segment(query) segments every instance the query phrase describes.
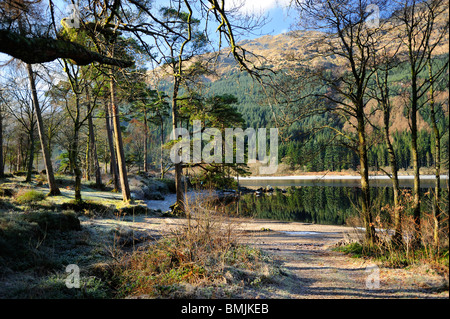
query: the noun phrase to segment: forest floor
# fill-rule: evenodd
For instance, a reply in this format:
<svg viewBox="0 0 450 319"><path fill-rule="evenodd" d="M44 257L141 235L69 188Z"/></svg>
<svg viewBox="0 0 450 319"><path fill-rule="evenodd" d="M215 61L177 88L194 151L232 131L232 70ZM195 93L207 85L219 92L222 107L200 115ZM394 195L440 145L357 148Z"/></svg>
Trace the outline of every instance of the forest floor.
<svg viewBox="0 0 450 319"><path fill-rule="evenodd" d="M254 289L240 291L238 297L246 299L329 299L381 298L386 299L405 298L409 299L438 298L449 298L448 284L449 276L441 273L428 264L415 265L404 268L390 268L370 259L353 258L346 254L333 250L339 243L346 242L357 235L352 227L323 225L251 219L234 219L227 221L234 224L233 229L237 230L239 242L261 249L270 256L271 264L281 270L279 275L273 277L271 281ZM137 216L122 219L121 221L104 219L86 220L81 223L86 227L109 227L120 224L141 233L145 232L154 238L167 234L186 223L186 219Z"/></svg>
<svg viewBox="0 0 450 319"><path fill-rule="evenodd" d="M270 276L270 280L254 286L245 286L231 297L248 299L261 298L267 299L388 298L449 298L448 284L448 275L428 264L421 264L400 268L390 268L372 259L355 258L332 249L359 236L353 227L324 225L245 218L227 218L224 222L232 224L239 242L261 249L269 256L268 262L278 271ZM134 247L136 241L139 245L165 236L187 223L186 218L174 218L152 213L135 215L94 217L87 215L80 215L81 230L55 234L56 238L52 241L50 232L45 240L49 242L46 249L39 239L32 247L33 260L37 258L39 267L48 267L49 259L56 265L74 263L79 264L81 269L93 269L103 264L106 255L111 256L116 248L126 245L129 249ZM58 272L44 281L40 281L38 267L34 267L28 271L13 271L8 265L0 274L0 298L62 298L81 297L71 291L75 295L60 294L64 286L65 275ZM83 198L104 203L121 203L121 196L110 192L87 189L83 192ZM164 200L149 200L144 202L154 211L158 210L164 212L173 201L174 194L167 194ZM71 199L73 190L62 187L63 195L55 198L47 198L44 202L51 206L57 202ZM11 212L15 210L6 205L2 212L2 221L5 226L13 225ZM92 282L92 290L87 286L83 293L90 297L100 298L104 295L96 288L97 282ZM28 247L32 241L24 234L24 243ZM111 244L111 238L118 241ZM31 235L34 228L29 230Z"/></svg>

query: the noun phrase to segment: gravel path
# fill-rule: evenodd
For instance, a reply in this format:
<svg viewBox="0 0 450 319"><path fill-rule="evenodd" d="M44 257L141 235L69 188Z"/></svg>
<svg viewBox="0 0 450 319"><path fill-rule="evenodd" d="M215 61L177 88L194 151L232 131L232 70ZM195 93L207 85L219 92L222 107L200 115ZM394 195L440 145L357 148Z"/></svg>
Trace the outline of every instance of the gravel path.
<svg viewBox="0 0 450 319"><path fill-rule="evenodd" d="M258 220L242 225L247 229L247 233L242 240L272 254L275 261L281 265L288 275L272 291L272 295L263 296L270 298L312 298L316 299L341 298L449 298L448 290L440 292L445 280L448 288L448 277L445 279L427 266L415 266L408 269L391 269L374 264L373 261L353 258L341 253L333 251L332 247L340 241L345 240L350 236L354 236L354 230L348 227L332 226ZM257 231L263 228L272 231Z"/></svg>

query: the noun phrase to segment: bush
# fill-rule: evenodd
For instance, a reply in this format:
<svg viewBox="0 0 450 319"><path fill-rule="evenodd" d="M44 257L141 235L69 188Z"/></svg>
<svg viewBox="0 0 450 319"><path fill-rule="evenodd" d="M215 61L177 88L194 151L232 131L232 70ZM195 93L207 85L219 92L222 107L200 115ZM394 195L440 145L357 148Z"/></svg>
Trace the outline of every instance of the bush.
<svg viewBox="0 0 450 319"><path fill-rule="evenodd" d="M45 231L56 230L60 231L81 230L80 221L76 216L74 212L66 211L61 213L59 212L47 212L35 211L23 215L23 219L31 223L37 223L41 229Z"/></svg>
<svg viewBox="0 0 450 319"><path fill-rule="evenodd" d="M267 275L265 260L260 251L238 244L235 230L236 224L230 222L210 209L202 208L194 203L186 206L188 218L185 225L181 226L170 235L157 241L153 244L134 251L130 256L126 256L117 266L115 271L118 291L120 297L145 295L154 297L175 298L206 297L211 297L212 292L219 294L227 294L232 288L223 284L228 282L230 273L239 273L239 281L233 282L238 284L242 281L249 284L262 281ZM264 274L260 276L260 269L264 269ZM245 275L252 280L244 280Z"/></svg>
<svg viewBox="0 0 450 319"><path fill-rule="evenodd" d="M164 183L168 188L171 193L175 193L176 191L175 185L175 181L174 179L162 178L160 181Z"/></svg>
<svg viewBox="0 0 450 319"><path fill-rule="evenodd" d="M34 190L20 190L17 194L15 199L17 203L22 204L28 204L35 203L41 201L45 198L44 194L38 191Z"/></svg>

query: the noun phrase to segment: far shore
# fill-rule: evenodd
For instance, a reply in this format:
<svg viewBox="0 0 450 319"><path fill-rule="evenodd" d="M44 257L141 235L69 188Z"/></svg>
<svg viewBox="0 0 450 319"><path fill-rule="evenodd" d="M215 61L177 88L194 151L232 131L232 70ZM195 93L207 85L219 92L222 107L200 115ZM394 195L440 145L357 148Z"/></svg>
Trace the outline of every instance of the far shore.
<svg viewBox="0 0 450 319"><path fill-rule="evenodd" d="M320 175L306 175L284 176L272 176L274 175L266 176L257 176L239 177L239 180L359 180L361 177L358 175L337 175L324 173ZM381 180L388 180L391 178L386 175L371 175L368 179ZM401 180L413 180L415 176L411 175L400 175L397 177ZM420 175L420 179L435 179L435 175ZM446 180L448 179L448 175L440 175L440 178Z"/></svg>

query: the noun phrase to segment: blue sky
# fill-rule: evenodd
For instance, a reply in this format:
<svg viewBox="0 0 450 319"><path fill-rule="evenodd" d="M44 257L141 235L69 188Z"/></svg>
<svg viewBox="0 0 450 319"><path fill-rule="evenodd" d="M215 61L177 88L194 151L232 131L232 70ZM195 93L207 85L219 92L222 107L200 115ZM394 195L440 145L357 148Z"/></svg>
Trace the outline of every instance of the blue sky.
<svg viewBox="0 0 450 319"><path fill-rule="evenodd" d="M268 18L268 23L262 28L262 33L275 35L289 31L291 26L294 21L293 14L292 10L289 10L284 7L278 6L271 7L264 10L264 14L266 14Z"/></svg>
<svg viewBox="0 0 450 319"><path fill-rule="evenodd" d="M292 10L287 9L291 0L225 0L232 6L238 4L243 4L240 10L244 13L249 13L260 14L266 16L268 22L260 32L264 34L279 34L288 31L294 20L293 17ZM249 35L252 39L254 36Z"/></svg>
<svg viewBox="0 0 450 319"><path fill-rule="evenodd" d="M240 3L244 5L241 7L242 13L250 13L261 14L267 17L267 24L260 30L252 34L242 34L238 40L253 39L263 35L270 34L275 35L289 31L289 29L294 20L292 16L292 10L290 11L286 8L289 4L290 0L243 0L226 0L230 6L234 6ZM57 18L66 16L69 13L66 7L66 2L60 0L56 0L55 3L56 6L55 11ZM9 60L9 57L3 54L0 54L0 63ZM169 1L163 0L156 0L156 4L163 5ZM291 13L289 17L288 13Z"/></svg>

